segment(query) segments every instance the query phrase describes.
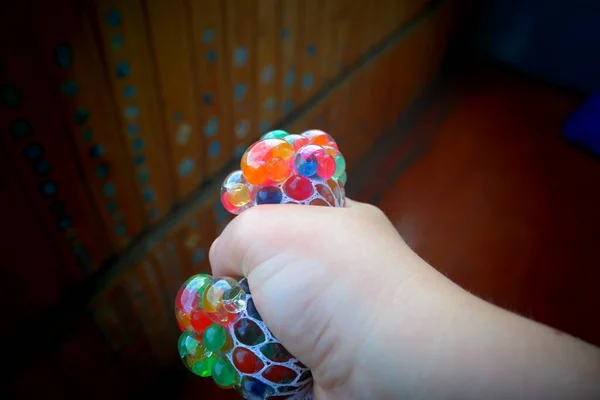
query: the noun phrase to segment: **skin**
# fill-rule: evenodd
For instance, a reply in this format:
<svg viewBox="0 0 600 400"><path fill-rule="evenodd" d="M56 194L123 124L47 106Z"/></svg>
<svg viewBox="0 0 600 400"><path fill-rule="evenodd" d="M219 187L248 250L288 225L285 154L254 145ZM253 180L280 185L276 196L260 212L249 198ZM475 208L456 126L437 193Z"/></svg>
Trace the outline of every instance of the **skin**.
<svg viewBox="0 0 600 400"><path fill-rule="evenodd" d="M215 276L247 276L258 310L266 323L286 348L314 372L314 399L496 399L600 399L600 350L590 344L489 304L459 287L430 266L409 248L383 213L371 205L350 201L347 208L312 207L289 205L260 206L246 211L232 221L211 247L210 259Z"/></svg>

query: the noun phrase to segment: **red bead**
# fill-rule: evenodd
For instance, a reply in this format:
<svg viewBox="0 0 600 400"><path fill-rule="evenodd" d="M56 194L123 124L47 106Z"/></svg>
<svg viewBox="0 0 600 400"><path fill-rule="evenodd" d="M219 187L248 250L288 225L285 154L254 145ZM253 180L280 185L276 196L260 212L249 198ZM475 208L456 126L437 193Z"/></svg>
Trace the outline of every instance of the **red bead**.
<svg viewBox="0 0 600 400"><path fill-rule="evenodd" d="M335 160L327 151L323 150L324 151L315 152L315 157L317 158L318 166L317 171L317 175L323 179L327 180L331 178L335 173L336 169L336 165Z"/></svg>
<svg viewBox="0 0 600 400"><path fill-rule="evenodd" d="M292 199L301 201L306 199L310 197L313 193L313 186L311 181L307 178L303 176L298 175L294 175L287 179L284 185L284 190L286 195Z"/></svg>
<svg viewBox="0 0 600 400"><path fill-rule="evenodd" d="M257 356L251 351L243 347L239 347L234 350L233 355L233 361L235 366L240 372L249 374L253 374L259 371L263 368L263 364Z"/></svg>
<svg viewBox="0 0 600 400"><path fill-rule="evenodd" d="M308 139L304 136L295 134L292 134L282 138L294 147L294 151L298 152L297 151L304 146L308 145L309 143Z"/></svg>
<svg viewBox="0 0 600 400"><path fill-rule="evenodd" d="M272 365L263 372L262 376L273 383L284 384L292 382L296 377L297 375L295 371L289 368L282 366L276 365Z"/></svg>
<svg viewBox="0 0 600 400"><path fill-rule="evenodd" d="M198 333L203 333L206 328L213 323L204 312L200 310L197 310L191 313L190 323L193 329Z"/></svg>
<svg viewBox="0 0 600 400"><path fill-rule="evenodd" d="M239 207L234 206L230 201L228 197L227 192L223 192L221 196L221 198L222 204L227 211L236 215L239 210Z"/></svg>

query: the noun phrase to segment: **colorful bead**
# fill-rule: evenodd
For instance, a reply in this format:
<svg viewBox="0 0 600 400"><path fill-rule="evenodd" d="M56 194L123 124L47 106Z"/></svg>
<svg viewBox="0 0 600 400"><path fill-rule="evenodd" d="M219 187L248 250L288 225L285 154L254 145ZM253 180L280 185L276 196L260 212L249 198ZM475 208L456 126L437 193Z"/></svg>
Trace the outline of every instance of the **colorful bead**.
<svg viewBox="0 0 600 400"><path fill-rule="evenodd" d="M262 140L267 139L281 139L289 135L286 131L282 130L275 130L266 133L260 137Z"/></svg>
<svg viewBox="0 0 600 400"><path fill-rule="evenodd" d="M283 198L283 194L280 188L276 187L266 187L258 190L256 196L256 205L265 204L280 204Z"/></svg>
<svg viewBox="0 0 600 400"><path fill-rule="evenodd" d="M216 384L223 387L229 387L233 385L236 381L238 377L236 371L230 363L226 359L218 358L215 363L212 370L212 377Z"/></svg>
<svg viewBox="0 0 600 400"><path fill-rule="evenodd" d="M277 384L284 384L291 383L297 377L297 373L293 370L284 366L278 365L272 365L263 372L262 375L265 379Z"/></svg>
<svg viewBox="0 0 600 400"><path fill-rule="evenodd" d="M204 332L202 337L202 341L204 345L208 350L213 352L221 350L226 341L226 333L225 329L222 325L216 324L211 324Z"/></svg>
<svg viewBox="0 0 600 400"><path fill-rule="evenodd" d="M232 354L233 362L236 368L241 372L249 374L253 374L261 370L265 366L256 355L250 350L243 347L239 347L234 350Z"/></svg>
<svg viewBox="0 0 600 400"><path fill-rule="evenodd" d="M252 145L244 154L241 161L241 170L246 180L253 185L264 185L271 181L278 182L285 179L291 168L290 161L294 153L293 147L287 142L281 139L274 138L261 140Z"/></svg>
<svg viewBox="0 0 600 400"><path fill-rule="evenodd" d="M314 190L312 182L307 178L303 176L298 175L294 175L289 178L284 184L284 191L287 196L294 200L302 201L308 199L312 195Z"/></svg>
<svg viewBox="0 0 600 400"><path fill-rule="evenodd" d="M283 138L288 143L293 146L294 150L294 151L298 152L301 148L309 144L309 142L307 138L301 135L293 134L291 134Z"/></svg>
<svg viewBox="0 0 600 400"><path fill-rule="evenodd" d="M307 145L298 151L295 157L295 167L298 174L309 178L315 175L319 166L319 164L316 155L317 152L323 148L315 145Z"/></svg>
<svg viewBox="0 0 600 400"><path fill-rule="evenodd" d="M255 378L251 377L244 377L241 382L239 391L242 396L246 399L266 399L272 396L275 392L272 387L266 384Z"/></svg>
<svg viewBox="0 0 600 400"><path fill-rule="evenodd" d="M178 352L186 367L196 375L203 377L212 377L215 384L222 388L235 388L245 399L266 398L272 396L283 398L290 396L303 396L311 387L310 370L290 354L269 332L257 311L246 278L238 282L230 278L216 278L205 275L200 275L188 280L176 296L176 307L180 324L188 324L182 309L191 309L191 328L181 334L178 344ZM234 315L234 318L221 318L213 323L209 316L221 313Z"/></svg>
<svg viewBox="0 0 600 400"><path fill-rule="evenodd" d="M245 293L236 281L232 278L225 277L214 280L205 290L202 300L202 308L209 318L215 322L232 322L237 319L238 313L245 309Z"/></svg>
<svg viewBox="0 0 600 400"><path fill-rule="evenodd" d="M249 319L241 319L235 323L234 328L234 333L238 341L248 346L252 346L257 345L264 342L266 337L260 326L253 321Z"/></svg>
<svg viewBox="0 0 600 400"><path fill-rule="evenodd" d="M319 130L310 130L303 133L302 132L302 136L306 137L311 145L312 144L322 146L329 146L338 149L338 146L334 139L328 134L323 131Z"/></svg>
<svg viewBox="0 0 600 400"><path fill-rule="evenodd" d="M238 170L230 174L225 180L221 188L221 199L224 207L230 212L236 214L251 206L252 206L252 200L254 187L247 182L242 172Z"/></svg>
<svg viewBox="0 0 600 400"><path fill-rule="evenodd" d="M311 392L312 378L310 370L283 347L267 328L256 308L246 278L239 281L226 277L217 278L206 275L197 275L187 280L176 296L175 307L177 322L182 332L178 345L179 357L196 376L211 377L220 388L235 388L245 399L288 398L305 398ZM266 133L244 153L240 165L241 169L228 175L221 188L221 202L229 213L238 214L254 206L268 204L302 204L331 207L344 207L345 201L346 163L332 137L323 131L313 130L297 135L278 130Z"/></svg>

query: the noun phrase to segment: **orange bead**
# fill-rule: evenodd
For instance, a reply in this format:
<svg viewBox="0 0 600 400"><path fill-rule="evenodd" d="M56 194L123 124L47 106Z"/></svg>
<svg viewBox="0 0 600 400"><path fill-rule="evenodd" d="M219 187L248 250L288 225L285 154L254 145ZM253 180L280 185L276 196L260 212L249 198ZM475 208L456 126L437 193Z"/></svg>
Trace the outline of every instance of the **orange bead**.
<svg viewBox="0 0 600 400"><path fill-rule="evenodd" d="M337 144L331 136L325 132L320 130L310 130L303 133L302 135L308 139L309 143L322 146L329 146L338 149Z"/></svg>
<svg viewBox="0 0 600 400"><path fill-rule="evenodd" d="M268 161L266 166L267 174L269 179L275 182L280 182L286 179L290 175L291 169L291 164L290 159L284 159L277 157L273 157Z"/></svg>
<svg viewBox="0 0 600 400"><path fill-rule="evenodd" d="M248 149L244 154L241 161L241 169L246 180L253 185L265 185L270 183L270 174L278 178L283 172L280 167L274 166L274 170L270 169L269 161L275 158L279 158L283 160L291 159L294 153L293 147L288 143L281 139L265 139L257 142Z"/></svg>
<svg viewBox="0 0 600 400"><path fill-rule="evenodd" d="M183 331L189 330L191 327L191 318L189 313L184 312L180 310L176 310L176 317L180 330Z"/></svg>
<svg viewBox="0 0 600 400"><path fill-rule="evenodd" d="M331 205L324 200L319 198L315 198L317 199L314 199L308 204L316 206L321 206L330 207Z"/></svg>

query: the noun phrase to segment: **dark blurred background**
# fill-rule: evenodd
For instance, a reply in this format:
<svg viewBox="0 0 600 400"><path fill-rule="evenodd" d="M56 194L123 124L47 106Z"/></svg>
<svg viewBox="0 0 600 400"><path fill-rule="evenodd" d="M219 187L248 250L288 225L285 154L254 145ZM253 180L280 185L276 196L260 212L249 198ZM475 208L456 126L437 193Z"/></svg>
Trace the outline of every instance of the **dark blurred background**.
<svg viewBox="0 0 600 400"><path fill-rule="evenodd" d="M176 356L178 330L173 311L174 294L186 277L209 269L206 251L229 218L217 199L223 176L235 168L242 151L263 133L276 127L297 133L314 127L330 132L338 141L349 165L348 195L381 206L411 247L442 272L480 297L600 345L598 243L600 239L600 163L587 144L566 140L564 132L571 114L600 86L600 2L589 0L354 0L53 0L24 0L0 4L1 240L2 360L8 372L2 375L2 394L10 398L135 398L151 394L179 398L236 398L234 392L217 389L210 381L191 376Z"/></svg>

